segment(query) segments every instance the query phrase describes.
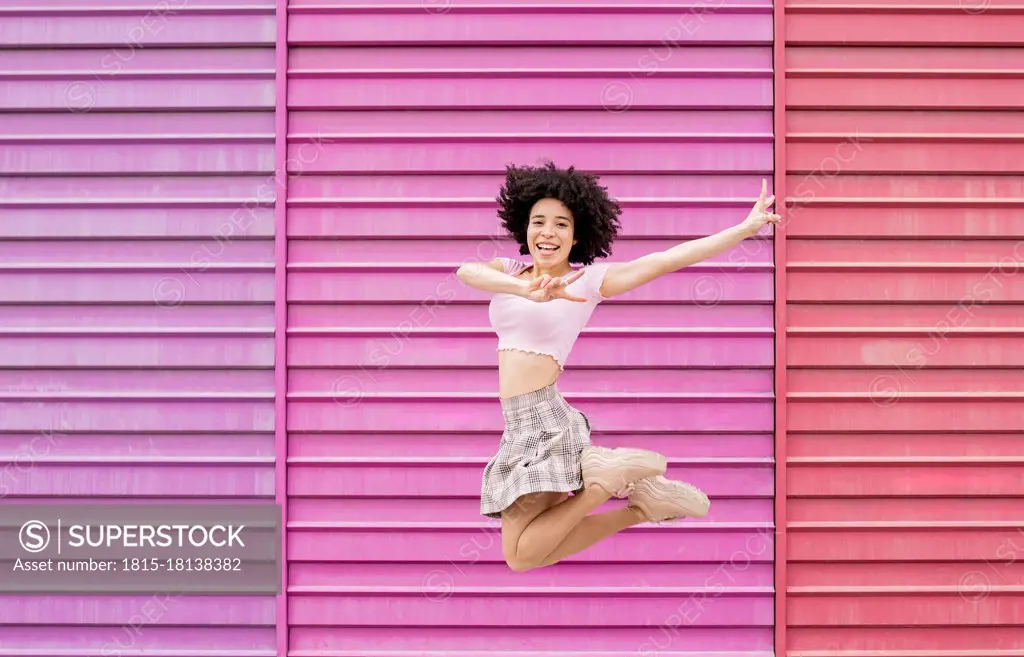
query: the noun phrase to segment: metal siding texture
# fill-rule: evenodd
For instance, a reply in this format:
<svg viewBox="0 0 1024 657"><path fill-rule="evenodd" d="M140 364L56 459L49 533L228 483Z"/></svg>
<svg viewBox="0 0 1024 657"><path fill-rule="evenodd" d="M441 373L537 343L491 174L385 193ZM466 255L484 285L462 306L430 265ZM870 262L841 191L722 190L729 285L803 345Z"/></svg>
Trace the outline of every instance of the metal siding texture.
<svg viewBox="0 0 1024 657"><path fill-rule="evenodd" d="M275 289L274 293L275 355L275 419L274 434L275 456L275 502L280 506L282 523L288 518L287 461L287 397L288 379L287 356L287 324L288 320L287 289L287 255L288 147L288 107L287 98L288 64L288 0L276 0L275 77L276 84L274 129L275 149L274 183L275 189ZM276 601L276 656L284 657L288 654L289 635L288 618L288 535L286 525L281 532L281 543L279 557L281 561L282 587Z"/></svg>
<svg viewBox="0 0 1024 657"><path fill-rule="evenodd" d="M274 398L274 80L275 8L272 0L37 0L0 7L0 193L5 215L0 228L0 444L2 502L273 501L275 493ZM0 655L65 656L91 654L258 657L276 654L274 597L60 596L0 596Z"/></svg>
<svg viewBox="0 0 1024 657"><path fill-rule="evenodd" d="M1024 442L1024 376L1024 281L1018 270L1024 255L1024 112L1024 8L1004 2L945 0L925 6L791 2L786 4L786 275L788 438L786 585L788 596L785 649L792 657L1017 654L1024 643L1024 532Z"/></svg>
<svg viewBox="0 0 1024 657"><path fill-rule="evenodd" d="M453 275L460 262L518 253L500 234L494 201L507 163L540 163L543 158L597 172L624 204L623 234L612 259L623 260L722 229L742 219L772 165L772 5L767 2L656 3L592 2L527 3L421 2L374 4L304 0L289 5L288 418L289 654L339 656L453 654L696 654L711 650L771 655L773 612L773 251L770 237L601 305L578 343L559 388L593 420L595 443L660 449L670 457L669 473L703 486L713 500L710 516L675 527L639 526L551 569L515 574L502 561L498 525L478 515L480 474L502 431L496 387L496 340L487 324L486 295L464 288Z"/></svg>

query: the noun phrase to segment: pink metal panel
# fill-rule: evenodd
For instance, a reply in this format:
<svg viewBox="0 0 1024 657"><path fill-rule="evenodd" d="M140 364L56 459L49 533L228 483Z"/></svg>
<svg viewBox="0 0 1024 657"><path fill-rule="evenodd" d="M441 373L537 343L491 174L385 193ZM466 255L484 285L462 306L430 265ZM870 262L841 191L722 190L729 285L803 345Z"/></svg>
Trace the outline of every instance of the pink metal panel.
<svg viewBox="0 0 1024 657"><path fill-rule="evenodd" d="M594 598L611 597L631 603L616 610L617 622L626 625L644 625L650 617L672 609L679 599L705 592L706 587L653 587L642 593L623 594L614 587L589 587L586 597L545 587L491 587L473 588L461 585L459 596L452 596L442 605L424 595L422 584L412 587L386 587L375 584L368 593L357 587L318 587L313 592L297 585L292 590L304 595L294 595L289 610L299 618L321 618L320 624L335 625L328 619L339 618L366 627L419 624L449 626L457 624L473 626L491 624L495 615L499 613L504 626L586 627L607 625L607 612L603 605L594 604ZM762 592L742 594L734 590L719 595L691 625L713 627L725 624L750 625L771 624L773 599ZM724 555L709 558L723 559Z"/></svg>
<svg viewBox="0 0 1024 657"><path fill-rule="evenodd" d="M503 183L503 175L485 174L439 175L432 171L425 171L417 176L397 177L355 173L342 177L307 174L290 182L295 194L304 196L371 198L376 196L426 198L435 194L440 185L455 198L482 198L492 195L495 188ZM760 185L760 179L753 175L722 175L710 176L699 174L684 175L668 174L658 175L618 174L610 173L601 176L602 182L619 190L624 199L718 199L723 200L744 198L750 185ZM751 136L722 134L719 140L723 143L754 142ZM637 226L622 226L627 239L615 245L616 252L632 242L627 238L635 232ZM759 256L760 262L771 262L768 249L750 250L749 257ZM382 139L399 140L409 133L405 130L381 134ZM614 136L617 141L627 143L636 137L617 125L622 134ZM545 137L543 131L536 136L522 140L541 143ZM502 140L516 139L505 127ZM335 248L352 248L346 242L329 245ZM386 242L400 248L402 240L390 239ZM445 244L444 236L437 236L437 244ZM704 130L710 127L697 123L696 130ZM296 262L305 262L309 257L295 257ZM291 248L303 248L308 246L301 242ZM427 141L423 134L417 134L419 141ZM653 133L646 132L647 139L653 139ZM442 138L436 131L434 137ZM656 248L665 245L653 244Z"/></svg>
<svg viewBox="0 0 1024 657"><path fill-rule="evenodd" d="M594 327L619 327L631 316L642 311L645 317L645 324L650 327L679 327L692 328L710 325L756 328L768 324L771 316L771 307L752 305L729 306L722 304L712 307L699 307L676 305L656 306L624 302L620 305L603 308L603 314L592 316L590 325ZM352 327L385 325L398 326L416 312L418 303L380 303L374 306L376 315L368 317L353 317L348 324ZM329 327L334 325L335 318L329 302L310 303L290 308L290 325L300 325L310 327ZM455 327L464 326L482 327L487 325L487 317L475 311L475 306L449 306L437 309L437 314L444 317L447 326ZM567 372L563 375L575 377L590 376L587 372ZM598 379L608 381L605 377L595 374ZM672 373L665 373L669 377L678 376Z"/></svg>
<svg viewBox="0 0 1024 657"><path fill-rule="evenodd" d="M486 293L462 287L453 274L460 261L437 264L422 260L409 263L354 263L315 265L295 265L289 277L296 301L312 301L341 300L353 302L370 300L385 301L418 302L441 305L451 302L486 302ZM663 300L679 302L691 300L695 296L703 296L699 300L711 306L720 302L737 303L754 303L770 301L772 292L771 280L764 275L771 272L771 265L721 264L706 262L658 279L632 293L629 300L656 301ZM474 251L487 254L495 246L489 245ZM409 267L421 276L411 277L404 272ZM713 282L703 283L719 273ZM469 257L478 257L471 249ZM411 326L395 330L412 330ZM88 281L82 286L89 289Z"/></svg>
<svg viewBox="0 0 1024 657"><path fill-rule="evenodd" d="M359 334L344 336L321 334L293 340L290 346L289 364L294 366L330 364L336 366L363 368L363 380L372 381L365 368L447 366L479 367L493 365L493 337L484 329L414 330L399 326L382 341L379 330L368 329ZM706 329L697 329L698 333L673 329L646 333L644 343L636 345L622 343L631 333L621 329L603 334L595 330L579 340L573 354L575 363L579 367L651 367L657 365L683 367L736 367L751 366L770 367L772 360L771 334L760 330L761 337L747 337L748 330L723 329L709 333Z"/></svg>
<svg viewBox="0 0 1024 657"><path fill-rule="evenodd" d="M342 426L361 431L407 431L417 428L427 431L485 431L494 425L493 395L467 393L459 396L471 399L455 403L454 394L426 393L421 400L412 394L387 396L382 393L371 401L361 386L369 384L355 383L352 389L344 381L335 392L321 392L315 399L294 404L289 416L289 428L298 431L313 431L323 426ZM630 432L671 431L719 431L726 432L763 430L765 422L771 415L771 399L763 393L758 395L724 394L712 396L703 394L671 397L647 395L647 399L636 399L639 395L622 398L613 394L579 400L593 415L592 421L606 431ZM440 415L430 412L449 399L455 407ZM406 413L419 413L415 425L395 413ZM349 402L349 396L366 403Z"/></svg>
<svg viewBox="0 0 1024 657"><path fill-rule="evenodd" d="M582 6L538 3L519 7L496 4L451 3L443 13L427 11L417 2L374 7L368 3L365 11L355 11L342 5L331 8L295 7L291 17L291 42L297 45L346 44L468 45L481 43L517 46L561 44L574 45L653 45L669 39L671 43L771 43L770 3L762 2L727 4L718 11L698 5L696 11L687 11L695 5L681 3L652 6L646 11L622 3ZM401 21L401 30L391 26L394 20ZM537 18L531 20L520 20L529 13ZM519 20L509 20L510 12ZM573 29L565 29L568 21Z"/></svg>
<svg viewBox="0 0 1024 657"><path fill-rule="evenodd" d="M477 563L481 560L503 563L500 546L500 533L489 523L465 523L417 527L415 523L373 523L365 521L350 523L332 522L328 528L316 523L294 522L289 535L289 549L296 561L328 561L361 564L367 562L416 562L429 567L421 573L421 578L439 563L448 565L447 578L462 577L450 567L455 564ZM638 559L636 545L642 546L644 561L672 562L682 569L686 564L704 561L727 562L735 551L745 554L742 563L770 562L772 558L771 534L745 523L722 524L711 531L695 531L683 528L630 530L634 540L602 543L575 561L582 562L635 563ZM599 583L588 580L582 590L557 592L566 596L604 598L598 588L605 588ZM303 619L300 624L338 624L337 619L293 616L293 620ZM771 608L771 591L738 591L735 593L758 596ZM433 618L423 617L418 624L437 625ZM607 624L607 611L588 599L589 604L601 611ZM293 594L289 604L305 604ZM385 616L376 620L375 624L388 624ZM316 597L316 591L307 591L307 596ZM660 595L653 586L650 595ZM679 549L684 541L687 549ZM424 590L415 592L422 597Z"/></svg>
<svg viewBox="0 0 1024 657"><path fill-rule="evenodd" d="M339 500L335 499L311 498L292 503L292 518L298 521L314 521L320 517L329 516L343 522L357 522L362 518L371 516L388 523L400 522L410 516L422 517L427 514L436 521L458 522L464 520L473 510L473 501L467 498L425 497L398 499L368 497ZM761 499L738 498L724 500L719 511L719 516L731 522L754 522L770 513L771 500ZM496 564L487 569L487 573L503 571L513 574L505 564ZM685 569L679 573L680 577L699 579L704 577ZM334 567L328 565L310 566L313 572L325 572ZM635 568L642 570L648 564L635 564ZM550 576L556 579L560 577L553 569ZM614 579L619 579L619 575L608 575ZM651 581L662 581L656 577Z"/></svg>
<svg viewBox="0 0 1024 657"><path fill-rule="evenodd" d="M395 454L400 446L415 441L435 457L483 457L490 454L486 432L459 431L439 434L424 434L392 432L382 434L350 432L342 434L334 433L305 434L297 433L290 442L290 448L296 459L325 458L344 453L354 458L383 457ZM642 434L623 432L619 434L612 432L607 437L607 443L616 446L634 443L650 449L669 451L674 444L681 454L694 458L766 458L771 456L770 435L753 433L718 433L714 444L704 441L700 433L665 432ZM348 502L336 502L328 506L339 507ZM415 504L416 500L402 500L403 504ZM296 504L301 505L303 500L297 500Z"/></svg>
<svg viewBox="0 0 1024 657"><path fill-rule="evenodd" d="M305 171L316 173L335 171L339 173L475 173L501 169L506 161L528 161L543 157L559 160L578 161L589 169L613 172L627 171L652 173L705 172L753 173L771 164L771 143L761 139L728 158L720 157L722 143L713 139L633 136L630 140L606 140L599 136L569 140L549 136L540 143L530 143L538 140L474 136L446 139L441 134L428 137L403 136L401 144L389 143L386 139L370 144L363 138L332 138L332 143L324 144L316 161L305 167ZM592 97L596 94L584 89L570 89L566 93ZM301 148L309 143L292 148L289 156L298 160ZM729 141L756 141L735 139Z"/></svg>
<svg viewBox="0 0 1024 657"><path fill-rule="evenodd" d="M774 638L773 642L774 656L783 657L788 649L788 533L789 511L788 480L789 437L788 432L788 392L789 388L788 347L789 306L787 298L788 275L787 264L790 258L787 230L790 218L787 212L786 191L788 182L787 143L788 102L787 87L788 60L786 2L773 1L774 42L773 46L774 92L773 105L774 165L776 197L776 211L782 211L783 220L774 229L773 254L776 263L775 284L774 325L776 329L774 380L776 395L774 431L775 481L774 515L776 556L774 577L775 597Z"/></svg>
<svg viewBox="0 0 1024 657"><path fill-rule="evenodd" d="M594 112L590 109L560 109L556 112L540 109L509 112L502 109L477 109L471 112L450 108L388 112L345 113L312 110L292 113L290 120L294 135L309 138L320 134L378 134L384 136L438 134L479 134L487 131L520 136L579 134L598 134L606 138L636 134L694 135L717 136L724 139L732 135L763 139L771 133L771 116L758 109L736 109L724 114L714 110L690 109L683 111L669 109L653 110L631 107L628 112ZM700 48L687 56L697 58L703 56L712 61L727 57L734 49ZM367 51L357 48L337 49L338 57L351 56L366 66ZM729 184L730 177L701 178L691 179L705 185ZM400 63L407 67L416 66L420 57L429 57L431 51L415 50L417 58L401 59ZM762 57L744 62L745 68L769 65ZM626 50L626 57L649 55L649 49ZM564 57L573 56L574 50L558 49L549 54ZM502 54L500 50L481 48L474 55L481 58L487 53ZM386 48L374 48L373 53L386 57L392 52ZM395 184L394 178L373 179L376 184ZM594 129L588 133L579 132L582 120ZM468 176L449 180L449 184L456 185L472 178ZM639 177L645 184L658 184L659 179ZM293 56L301 61L304 50L295 49ZM331 184L344 185L347 179L333 179ZM592 49L580 49L590 59ZM508 55L508 65L513 66L516 60ZM414 184L416 180L399 180L404 184ZM618 54L621 49L617 47L610 51ZM292 182L302 185L304 178ZM622 62L620 54L615 63ZM461 129L454 132L453 125Z"/></svg>
<svg viewBox="0 0 1024 657"><path fill-rule="evenodd" d="M89 0L6 2L0 9L0 190L5 208L0 230L0 466L2 502L267 502L275 496L274 393L274 77L275 6L270 0ZM264 657L277 655L274 597L168 596L11 596L0 596L0 656L58 657L99 654Z"/></svg>
<svg viewBox="0 0 1024 657"><path fill-rule="evenodd" d="M473 493L475 472L484 466L486 458L441 457L424 461L424 457L417 457L413 463L405 462L396 457L389 458L379 457L375 459L353 459L330 461L323 459L312 459L313 463L295 459L295 481L290 486L290 491L303 496L382 496L388 491L405 496L415 495L417 490L428 489L440 496L465 496ZM692 476L704 479L696 484L711 493L732 497L743 494L762 495L771 491L770 463L762 459L753 459L752 462L724 465L712 459L695 460L669 457L668 472L670 477L681 477L686 470L699 468L706 469L707 473Z"/></svg>
<svg viewBox="0 0 1024 657"><path fill-rule="evenodd" d="M480 562L466 565L463 574L467 586L479 587L499 585L516 587L521 585L532 586L573 587L596 576L604 578L606 586L634 586L636 582L656 582L673 587L700 587L707 578L714 576L718 565L713 563L695 564L688 568L680 568L675 564L623 564L613 570L596 563L580 563L569 569L554 569L542 576L519 577L520 573L511 572L505 564ZM421 584L422 572L416 563L394 564L366 563L361 569L339 568L332 564L299 564L294 566L290 580L293 584L301 586L356 586L409 587ZM735 575L740 586L769 586L772 576L771 563L752 563L750 567Z"/></svg>
<svg viewBox="0 0 1024 657"><path fill-rule="evenodd" d="M341 656L671 654L734 651L753 657L772 652L773 596L774 259L770 236L602 305L579 341L559 386L593 421L595 443L653 448L669 456L669 472L704 487L714 500L709 517L678 527L635 528L549 570L515 574L503 562L496 525L479 515L479 475L501 432L493 335L485 317L488 296L464 287L453 276L461 261L515 255L515 247L499 235L494 202L507 163L532 164L546 159L596 172L624 205L623 230L612 259L628 259L726 228L745 215L762 178L773 173L771 7L769 2L547 2L327 2L295 0L289 11L288 350L289 654Z"/></svg>
<svg viewBox="0 0 1024 657"><path fill-rule="evenodd" d="M468 634L463 627L403 626L386 628L374 627L355 627L342 634L328 626L297 627L292 630L294 648L289 654L295 657L319 657L325 652L337 657L419 657L441 653L456 654L467 657L485 657L496 654L506 657L535 657L539 655L561 655L610 653L635 654L641 649L650 654L668 657L686 657L695 652L723 657L747 657L753 654L747 649L760 633L759 629L741 628L725 633L719 628L694 625L686 626L686 645L681 645L680 628L671 625L651 628L593 626L576 628L563 626L551 627L541 625L530 627L511 626L507 627L481 626ZM690 597L683 595L667 603L667 613L680 613L697 608L695 603L679 611L678 606ZM536 650L535 645L545 645L545 651Z"/></svg>
<svg viewBox="0 0 1024 657"><path fill-rule="evenodd" d="M687 393L716 393L745 392L756 393L764 390L771 378L771 371L749 370L724 370L711 367L704 369L693 368L687 371L669 370L655 381L644 368L635 366L618 370L614 383L599 372L591 370L577 370L565 373L563 381L581 392L609 393L625 388L638 393L650 393L666 389ZM391 368L374 372L374 390L388 393L405 391L426 392L438 388L453 392L474 392L493 384L496 368L492 366L468 371L455 371L443 368L408 370ZM346 371L355 378L361 373L359 369L324 368L296 370L292 375L290 389L297 394L310 393L331 388L341 372ZM223 384L234 386L237 378Z"/></svg>
<svg viewBox="0 0 1024 657"><path fill-rule="evenodd" d="M442 71L454 75L467 76L467 71L487 69L489 75L521 76L513 72L526 64L537 74L554 72L563 75L573 72L592 75L597 67L621 68L623 56L653 61L651 48L639 45L608 45L605 39L602 44L568 50L556 45L539 45L524 51L520 49L499 49L467 43L455 49L425 49L407 44L385 44L347 47L336 54L321 49L301 49L296 51L291 59L293 72L299 77L359 70L368 74L395 76L406 75L413 71L423 74ZM770 52L760 46L730 45L726 47L704 47L697 49L687 59L672 63L671 70L701 72L717 68L748 70L770 65ZM403 121L400 116L378 116L373 121ZM557 116L548 115L552 121L565 121ZM475 69L466 67L467 60L475 64ZM366 59L371 50L375 56L370 60Z"/></svg>
<svg viewBox="0 0 1024 657"><path fill-rule="evenodd" d="M563 108L584 109L595 99L621 111L628 107L651 109L662 107L709 109L728 107L753 108L771 103L771 81L757 78L747 71L725 71L713 77L706 73L668 72L660 78L639 80L636 73L603 72L598 69L578 74L570 70L525 74L518 76L488 75L485 69L473 75L429 74L408 74L402 85L394 85L394 78L385 72L359 73L342 78L340 73L318 75L316 80L303 75L289 84L290 101L298 109L330 109L367 110L383 108L399 103L412 109L444 108L458 102L468 108L496 109L501 108L558 110ZM510 95L506 93L511 78L524 85L524 93Z"/></svg>
<svg viewBox="0 0 1024 657"><path fill-rule="evenodd" d="M1020 70L1024 55L1019 35L1024 14L1018 2L946 0L921 5L795 0L786 5L786 226L787 440L786 651L793 657L848 654L982 656L1019 652L1024 642L1024 512L1024 382L1024 293L1019 267L1024 259L1024 183L1020 177L1024 138Z"/></svg>
<svg viewBox="0 0 1024 657"><path fill-rule="evenodd" d="M462 237L474 239L468 256L491 253L494 237L493 199L430 196L405 198L364 198L338 197L297 199L291 202L288 218L290 232L310 237L343 236L350 237L403 237L436 238L435 226L442 222L449 227L445 237ZM738 200L715 198L660 197L631 200L627 197L620 202L624 213L629 213L634 221L625 225L621 236L668 237L695 238L725 229L735 224L735 214L750 211ZM1024 224L1021 213L1007 213L1005 224ZM415 222L408 222L411 211L419 219ZM758 252L758 247L752 242L748 252ZM733 262L744 262L739 256L733 256Z"/></svg>

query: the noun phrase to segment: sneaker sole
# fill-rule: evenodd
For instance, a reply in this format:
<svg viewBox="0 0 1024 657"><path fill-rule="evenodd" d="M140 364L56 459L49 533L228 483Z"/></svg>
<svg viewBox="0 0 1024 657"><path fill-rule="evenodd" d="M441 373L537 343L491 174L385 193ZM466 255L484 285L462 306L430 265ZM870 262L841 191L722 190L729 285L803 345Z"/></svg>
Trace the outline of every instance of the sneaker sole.
<svg viewBox="0 0 1024 657"><path fill-rule="evenodd" d="M625 451L611 452L589 451L582 460L582 469L584 473L604 470L610 474L603 476L584 475L585 486L598 485L614 495L628 484L653 476L664 474L667 468L667 458L663 455L652 451L636 449L629 449Z"/></svg>
<svg viewBox="0 0 1024 657"><path fill-rule="evenodd" d="M675 502L674 506L682 510L686 517L703 517L709 512L710 502L706 495L692 485L677 481L649 481L644 484L642 494L650 499L651 505L658 505L661 501L667 499ZM652 515L645 504L640 502L635 502L649 519Z"/></svg>

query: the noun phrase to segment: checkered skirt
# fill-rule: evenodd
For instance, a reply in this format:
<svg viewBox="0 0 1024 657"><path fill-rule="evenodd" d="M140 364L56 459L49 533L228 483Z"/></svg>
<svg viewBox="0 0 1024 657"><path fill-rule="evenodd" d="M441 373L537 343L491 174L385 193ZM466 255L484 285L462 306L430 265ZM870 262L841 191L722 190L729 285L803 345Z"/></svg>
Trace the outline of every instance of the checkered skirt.
<svg viewBox="0 0 1024 657"><path fill-rule="evenodd" d="M483 472L481 491L481 514L491 518L501 518L501 512L512 505L522 495L540 492L580 492L583 488L581 465L581 453L590 443L591 428L587 417L567 403L554 384L542 389L501 400L505 427L497 451L487 464Z"/></svg>

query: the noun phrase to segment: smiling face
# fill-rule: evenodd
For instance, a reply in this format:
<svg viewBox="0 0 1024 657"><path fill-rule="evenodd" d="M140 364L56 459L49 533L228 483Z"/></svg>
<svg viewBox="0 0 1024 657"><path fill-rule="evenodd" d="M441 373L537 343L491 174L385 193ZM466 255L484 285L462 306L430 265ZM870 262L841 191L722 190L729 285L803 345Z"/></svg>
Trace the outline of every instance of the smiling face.
<svg viewBox="0 0 1024 657"><path fill-rule="evenodd" d="M555 266L568 261L570 252L574 244L574 224L572 214L566 206L556 199L541 199L532 207L527 227L527 243L530 253L538 264L548 267Z"/></svg>

